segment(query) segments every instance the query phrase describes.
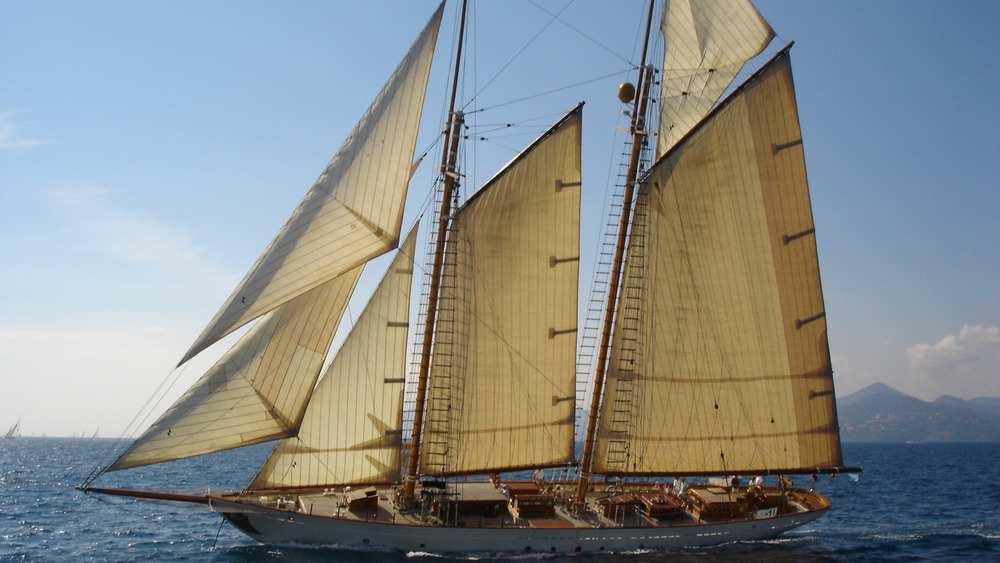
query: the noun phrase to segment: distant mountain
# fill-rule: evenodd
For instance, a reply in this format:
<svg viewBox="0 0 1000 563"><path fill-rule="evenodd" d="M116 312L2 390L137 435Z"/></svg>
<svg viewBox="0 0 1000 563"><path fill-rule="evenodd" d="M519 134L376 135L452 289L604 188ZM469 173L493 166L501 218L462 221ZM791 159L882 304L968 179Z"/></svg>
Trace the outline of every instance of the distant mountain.
<svg viewBox="0 0 1000 563"><path fill-rule="evenodd" d="M994 415L1000 417L1000 398L980 397L968 401L968 403L973 405L977 408Z"/></svg>
<svg viewBox="0 0 1000 563"><path fill-rule="evenodd" d="M1000 398L980 398L969 401L945 395L931 403L912 397L881 383L877 383L838 400L838 411L842 440L847 441L870 442L989 442L1000 441Z"/></svg>
<svg viewBox="0 0 1000 563"><path fill-rule="evenodd" d="M847 396L837 399L839 408L855 404L871 396L883 393L901 397L908 397L905 394L883 383L875 383Z"/></svg>

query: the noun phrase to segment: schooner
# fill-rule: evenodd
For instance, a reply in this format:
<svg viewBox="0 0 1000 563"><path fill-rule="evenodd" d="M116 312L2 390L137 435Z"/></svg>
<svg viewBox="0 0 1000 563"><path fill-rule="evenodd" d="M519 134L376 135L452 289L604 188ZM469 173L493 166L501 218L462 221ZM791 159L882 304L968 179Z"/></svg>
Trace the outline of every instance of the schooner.
<svg viewBox="0 0 1000 563"><path fill-rule="evenodd" d="M628 158L588 393L578 394L580 225L583 103L570 110L464 202L457 201L465 113L457 100L467 13L462 4L434 216L424 220L432 247L428 264L415 263L417 225L404 230L403 207L414 166L416 138L444 5L438 7L412 47L300 204L183 358L182 365L249 322L253 325L200 379L109 465L80 487L89 492L206 505L258 542L382 547L431 552L582 552L704 545L772 537L822 516L831 503L813 490L794 487L786 475L858 471L843 465L815 237L788 46L734 89L731 85L747 61L762 53L775 34L749 1L669 0L657 18L650 2L642 45L653 45L656 25L663 35L663 61L648 61L644 46L635 84L622 84L619 94L631 117ZM238 491L197 494L99 487L93 481L105 473L270 441L277 443L250 483ZM395 255L371 299L332 360L326 361L332 341L366 263L395 249ZM410 292L419 269L425 270L427 292L419 307L411 307ZM419 345L418 369L406 373L406 347L411 338ZM550 468L566 468L565 478L554 478Z"/></svg>

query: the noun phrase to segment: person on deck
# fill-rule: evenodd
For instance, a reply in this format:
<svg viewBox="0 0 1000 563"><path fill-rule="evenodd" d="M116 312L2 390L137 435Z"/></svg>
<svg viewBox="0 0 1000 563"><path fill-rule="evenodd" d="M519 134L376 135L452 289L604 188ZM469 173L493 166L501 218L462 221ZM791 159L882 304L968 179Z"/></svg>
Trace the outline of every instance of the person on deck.
<svg viewBox="0 0 1000 563"><path fill-rule="evenodd" d="M678 497L683 498L686 494L687 489L688 491L688 484L685 477L680 479L679 485L675 487L674 492Z"/></svg>

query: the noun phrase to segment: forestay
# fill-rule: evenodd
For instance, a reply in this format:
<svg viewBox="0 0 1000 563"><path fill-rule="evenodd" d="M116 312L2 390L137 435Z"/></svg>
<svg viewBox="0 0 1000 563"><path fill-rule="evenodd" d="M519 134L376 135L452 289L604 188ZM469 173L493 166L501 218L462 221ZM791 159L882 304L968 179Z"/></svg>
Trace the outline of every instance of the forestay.
<svg viewBox="0 0 1000 563"><path fill-rule="evenodd" d="M294 434L299 425L308 399L327 355L331 341L363 268L358 266L267 314L245 335L107 469L114 470L193 456L280 438Z"/></svg>
<svg viewBox="0 0 1000 563"><path fill-rule="evenodd" d="M727 474L745 472L777 472L839 466L841 459L827 332L801 138L789 60L786 52L702 123L692 134L656 163L640 187L614 336L608 383L602 405L596 471L600 473L663 474Z"/></svg>

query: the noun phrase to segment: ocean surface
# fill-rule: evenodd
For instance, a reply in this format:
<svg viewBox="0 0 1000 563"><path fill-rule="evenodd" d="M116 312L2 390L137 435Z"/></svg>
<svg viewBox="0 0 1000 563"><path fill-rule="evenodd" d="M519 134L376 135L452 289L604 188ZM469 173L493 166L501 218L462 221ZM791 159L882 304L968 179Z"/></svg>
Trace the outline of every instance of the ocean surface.
<svg viewBox="0 0 1000 563"><path fill-rule="evenodd" d="M535 554L512 559L566 562L630 561L638 563L676 561L731 561L773 563L815 561L1000 561L1000 444L871 444L849 443L844 445L845 462L866 468L857 480L848 475L818 478L817 488L832 500L833 508L816 522L769 541L674 551L563 556ZM363 562L443 562L457 559L426 554L260 545L229 526L216 514L160 504L94 497L74 490L108 454L112 439L20 438L0 441L0 561L131 561L293 562L334 561ZM248 481L269 449L259 446L152 468L144 468L101 477L96 486L209 486L238 487ZM512 558L477 554L460 560L508 560Z"/></svg>

